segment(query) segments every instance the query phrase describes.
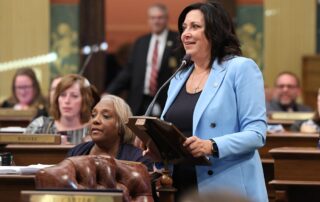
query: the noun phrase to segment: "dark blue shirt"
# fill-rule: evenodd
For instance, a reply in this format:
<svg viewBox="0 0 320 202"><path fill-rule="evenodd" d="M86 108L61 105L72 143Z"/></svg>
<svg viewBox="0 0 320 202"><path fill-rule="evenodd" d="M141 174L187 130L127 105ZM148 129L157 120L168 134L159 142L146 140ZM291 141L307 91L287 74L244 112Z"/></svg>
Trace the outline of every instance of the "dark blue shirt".
<svg viewBox="0 0 320 202"><path fill-rule="evenodd" d="M147 156L143 156L142 154L142 150L130 144L121 144L116 159L121 160L131 161L140 162L147 166L147 167L150 172L153 168L153 162L151 158ZM74 147L70 150L69 151L67 155L68 157L73 156L88 155L95 144L93 141L88 141L90 142L85 142L78 145Z"/></svg>

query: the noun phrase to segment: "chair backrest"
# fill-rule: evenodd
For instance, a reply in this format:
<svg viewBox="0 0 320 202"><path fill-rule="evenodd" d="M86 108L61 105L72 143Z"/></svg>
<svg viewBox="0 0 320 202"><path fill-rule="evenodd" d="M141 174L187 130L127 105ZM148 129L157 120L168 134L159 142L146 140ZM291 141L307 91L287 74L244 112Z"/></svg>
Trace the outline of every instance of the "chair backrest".
<svg viewBox="0 0 320 202"><path fill-rule="evenodd" d="M80 156L70 157L66 159L54 166L42 169L36 173L36 188L47 189L57 189L61 188L72 189L103 189L114 188L123 190L123 201L144 202L153 202L150 177L146 167L140 163L117 160L109 156L101 155L88 155L84 156Z"/></svg>

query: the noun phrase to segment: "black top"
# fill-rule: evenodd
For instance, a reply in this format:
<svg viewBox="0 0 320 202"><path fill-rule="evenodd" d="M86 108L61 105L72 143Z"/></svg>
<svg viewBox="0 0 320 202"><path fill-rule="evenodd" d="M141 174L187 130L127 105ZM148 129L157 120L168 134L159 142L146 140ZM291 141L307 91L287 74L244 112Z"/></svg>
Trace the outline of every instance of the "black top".
<svg viewBox="0 0 320 202"><path fill-rule="evenodd" d="M116 157L116 159L121 160L131 161L140 162L146 165L149 171L153 169L153 163L152 159L147 156L143 156L142 154L142 150L132 145L128 144L121 144L119 151ZM69 151L67 155L68 157L73 156L88 155L95 144L93 141L88 141L90 142L85 142L78 145L74 147L70 150Z"/></svg>
<svg viewBox="0 0 320 202"><path fill-rule="evenodd" d="M183 132L186 137L188 137L192 136L192 135L193 113L197 102L201 93L202 92L194 93L196 94L191 94L186 91L186 86L185 84L170 107L164 117L165 120L172 123L182 132Z"/></svg>
<svg viewBox="0 0 320 202"><path fill-rule="evenodd" d="M175 100L170 107L164 117L165 120L172 123L187 137L192 136L193 114L195 107L201 93L202 92L194 93L196 94L191 94L186 91L186 85L184 85L177 96ZM186 193L192 189L197 189L197 180L195 166L185 165L175 165L174 168L172 178L173 176L173 186L177 189L176 196L175 200L178 201L182 195Z"/></svg>

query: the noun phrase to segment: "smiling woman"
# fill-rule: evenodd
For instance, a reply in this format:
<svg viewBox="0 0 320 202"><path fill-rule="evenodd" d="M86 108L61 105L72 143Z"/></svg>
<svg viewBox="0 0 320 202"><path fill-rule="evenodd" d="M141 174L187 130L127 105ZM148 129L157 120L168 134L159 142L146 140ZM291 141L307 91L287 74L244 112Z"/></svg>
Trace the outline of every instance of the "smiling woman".
<svg viewBox="0 0 320 202"><path fill-rule="evenodd" d="M167 94L167 101L160 117L166 121L173 123L187 137L183 145L194 157L208 157L212 166L198 166L178 164L173 166L173 186L177 188L176 201L191 189L195 189L201 194L221 189L239 193L253 201L264 202L268 200L258 148L264 145L266 138L266 115L263 79L260 69L253 60L241 56L240 44L236 35L233 23L227 13L218 0L212 0L205 3L198 3L192 4L183 9L178 20L178 27L180 35L181 46L186 54L190 55L193 64L187 65L172 79Z"/></svg>
<svg viewBox="0 0 320 202"><path fill-rule="evenodd" d="M91 85L87 79L81 76L73 74L70 74L63 77L57 86L53 96L53 101L50 110L52 117L40 117L29 124L25 133L33 133L60 134L65 138L63 143L77 144L81 143L87 134L88 129L87 124L90 118L90 113L92 108L98 101L100 99L94 86Z"/></svg>
<svg viewBox="0 0 320 202"><path fill-rule="evenodd" d="M22 68L17 70L12 80L12 84L11 88L12 90L12 94L10 98L4 101L1 105L1 107L6 108L12 108L18 110L24 110L33 108L37 110L37 115L35 116L47 115L46 105L46 101L41 92L39 83L34 72L31 68Z"/></svg>
<svg viewBox="0 0 320 202"><path fill-rule="evenodd" d="M105 95L93 109L91 115L91 119L89 123L91 141L80 144L70 150L67 156L92 155L101 155L106 154L120 160L135 161L144 163L151 171L153 164L151 158L142 155L142 150L134 146L133 143L135 137L133 133L126 125L128 119L132 114L130 108L124 100L114 95Z"/></svg>

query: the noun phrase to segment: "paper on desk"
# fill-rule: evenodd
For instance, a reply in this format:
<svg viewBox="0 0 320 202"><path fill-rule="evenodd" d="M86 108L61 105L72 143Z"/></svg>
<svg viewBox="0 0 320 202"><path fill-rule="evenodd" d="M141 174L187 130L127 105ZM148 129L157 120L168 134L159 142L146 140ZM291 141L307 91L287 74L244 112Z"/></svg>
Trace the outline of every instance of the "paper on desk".
<svg viewBox="0 0 320 202"><path fill-rule="evenodd" d="M26 128L18 127L2 127L4 128L0 128L0 132L15 133L24 133L26 130Z"/></svg>
<svg viewBox="0 0 320 202"><path fill-rule="evenodd" d="M53 165L39 164L35 164L37 165L21 166L0 166L0 174L21 174L23 175L34 174L39 170L43 168L49 167Z"/></svg>

